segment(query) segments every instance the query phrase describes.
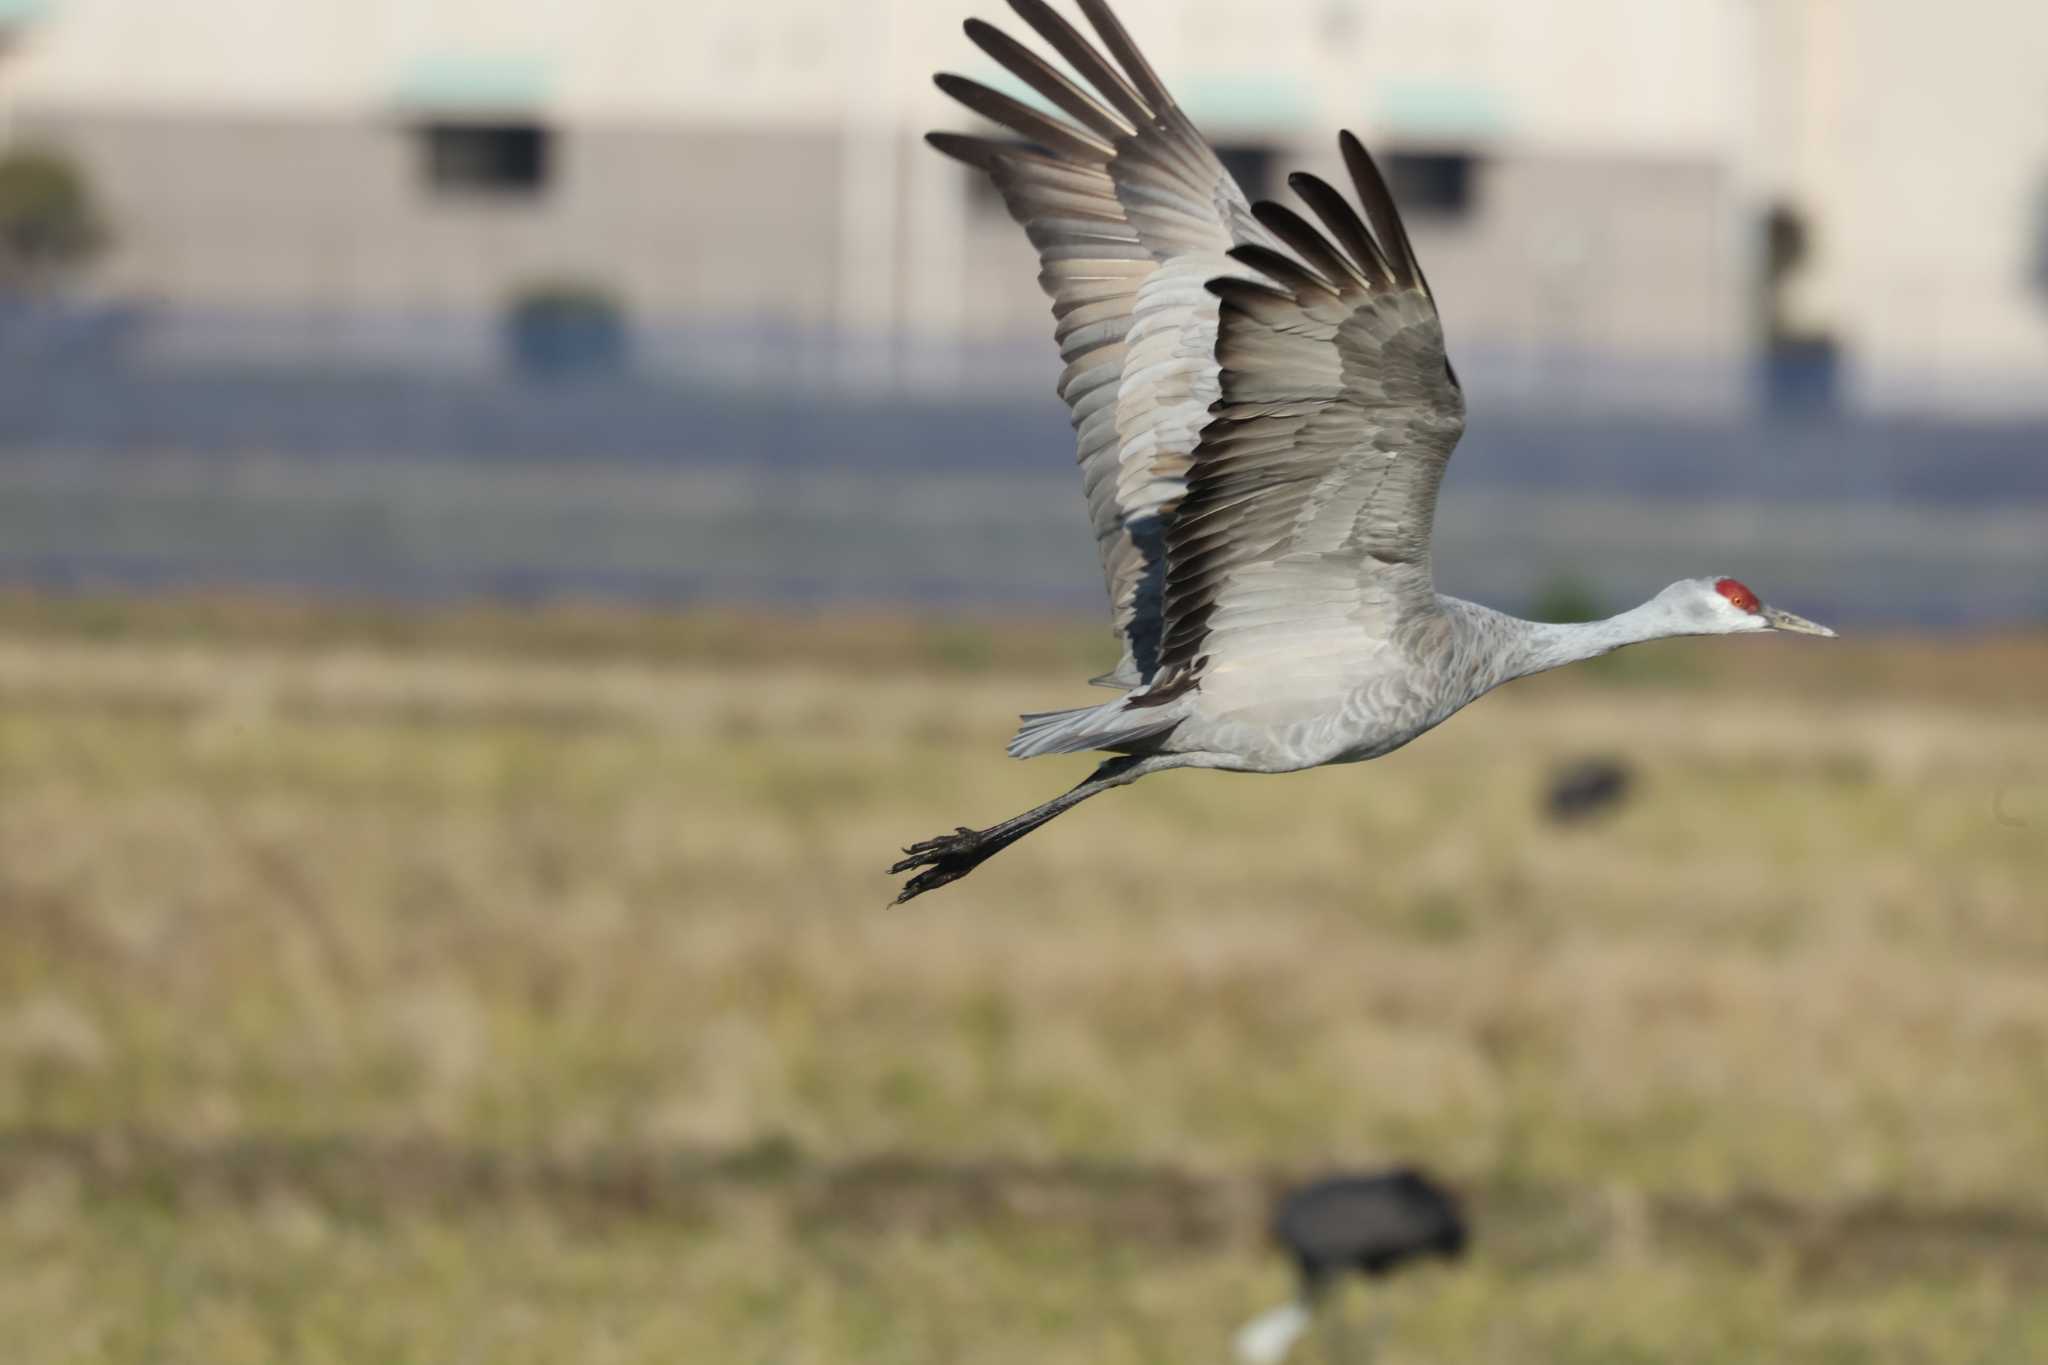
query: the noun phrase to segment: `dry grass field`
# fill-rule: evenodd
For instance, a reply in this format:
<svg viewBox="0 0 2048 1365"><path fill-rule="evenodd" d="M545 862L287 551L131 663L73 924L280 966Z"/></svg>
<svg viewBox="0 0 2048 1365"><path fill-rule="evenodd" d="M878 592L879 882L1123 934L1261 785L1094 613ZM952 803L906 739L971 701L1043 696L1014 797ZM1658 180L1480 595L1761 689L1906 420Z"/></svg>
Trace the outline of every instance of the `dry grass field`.
<svg viewBox="0 0 2048 1365"><path fill-rule="evenodd" d="M1388 761L1278 780L1174 773L1089 805L951 890L891 911L884 865L905 840L1006 815L1072 781L1086 760L1011 763L1000 752L1014 712L1068 703L1105 646L1092 629L562 611L395 613L191 600L140 603L0 599L0 1358L32 1362L1092 1362L1222 1362L1234 1327L1288 1286L1261 1230L1276 1185L1327 1166L1421 1161L1468 1195L1478 1224L1473 1256L1352 1297L1347 1309L1383 1365L1429 1362L2041 1362L2048 1349L2048 640L1685 641L1509 688ZM1552 764L1592 753L1624 757L1641 781L1611 819L1559 828L1537 806Z"/></svg>

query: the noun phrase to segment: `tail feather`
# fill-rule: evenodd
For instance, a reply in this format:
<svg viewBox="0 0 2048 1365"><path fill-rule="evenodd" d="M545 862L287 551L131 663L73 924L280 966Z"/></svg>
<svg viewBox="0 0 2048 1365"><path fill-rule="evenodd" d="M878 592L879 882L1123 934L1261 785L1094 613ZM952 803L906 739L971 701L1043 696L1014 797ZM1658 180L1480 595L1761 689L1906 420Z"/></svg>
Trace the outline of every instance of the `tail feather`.
<svg viewBox="0 0 2048 1365"><path fill-rule="evenodd" d="M1171 707L1133 710L1124 698L1101 705L1025 715L1007 750L1011 757L1022 758L1096 750L1127 751L1127 746L1169 731L1183 718L1180 711Z"/></svg>

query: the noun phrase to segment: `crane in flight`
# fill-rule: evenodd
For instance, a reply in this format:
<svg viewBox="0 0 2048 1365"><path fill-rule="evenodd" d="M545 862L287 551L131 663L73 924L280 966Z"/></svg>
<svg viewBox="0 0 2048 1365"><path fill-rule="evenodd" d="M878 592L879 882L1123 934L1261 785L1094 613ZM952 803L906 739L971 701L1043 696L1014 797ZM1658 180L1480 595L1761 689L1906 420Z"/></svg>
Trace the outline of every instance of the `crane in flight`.
<svg viewBox="0 0 2048 1365"><path fill-rule="evenodd" d="M910 845L891 873L910 874L897 903L960 879L996 853L1089 797L1171 768L1277 773L1382 757L1506 681L1658 638L1772 631L1832 636L1830 629L1765 604L1739 580L1719 574L1679 580L1639 606L1602 621L1566 625L1530 622L1435 591L1429 547L1438 485L1464 425L1464 401L1432 296L1384 179L1356 136L1340 134L1341 155L1363 215L1326 180L1297 172L1288 183L1315 221L1277 202L1250 203L1103 0L1078 0L1100 48L1041 0L1009 0L1017 15L1070 66L1078 81L992 25L969 19L966 36L1063 118L956 74L935 77L941 90L1022 140L931 132L931 146L987 174L1037 249L1064 367L1057 389L1071 411L1085 493L1123 657L1096 681L1122 694L1100 705L1028 715L1008 747L1015 758L1102 750L1111 755L1073 789L1019 816Z"/></svg>

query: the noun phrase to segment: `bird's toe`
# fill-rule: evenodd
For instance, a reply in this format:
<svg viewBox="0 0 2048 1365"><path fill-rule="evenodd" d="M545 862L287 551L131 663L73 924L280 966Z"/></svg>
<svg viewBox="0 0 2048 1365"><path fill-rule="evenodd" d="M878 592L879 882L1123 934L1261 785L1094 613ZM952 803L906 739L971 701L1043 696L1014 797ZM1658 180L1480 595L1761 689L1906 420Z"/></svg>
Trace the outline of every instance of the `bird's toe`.
<svg viewBox="0 0 2048 1365"><path fill-rule="evenodd" d="M892 875L917 872L892 903L898 904L963 877L1000 846L992 843L988 832L961 826L954 832L906 846L905 855L888 869Z"/></svg>
<svg viewBox="0 0 2048 1365"><path fill-rule="evenodd" d="M926 868L906 883L892 902L893 905L900 905L920 895L948 884L964 875L968 869L943 865L935 865Z"/></svg>
<svg viewBox="0 0 2048 1365"><path fill-rule="evenodd" d="M960 826L952 833L917 842L903 848L903 852L914 857L941 854L977 837L979 832L965 826Z"/></svg>

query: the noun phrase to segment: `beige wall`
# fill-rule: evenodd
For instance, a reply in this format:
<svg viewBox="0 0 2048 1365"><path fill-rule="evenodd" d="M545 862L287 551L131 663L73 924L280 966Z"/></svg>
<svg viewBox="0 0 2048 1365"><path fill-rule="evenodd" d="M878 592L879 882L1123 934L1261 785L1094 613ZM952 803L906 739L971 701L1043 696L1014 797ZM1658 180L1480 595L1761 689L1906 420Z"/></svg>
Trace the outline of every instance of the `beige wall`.
<svg viewBox="0 0 2048 1365"><path fill-rule="evenodd" d="M349 123L236 114L199 117L33 113L23 134L66 145L88 165L120 230L99 277L104 289L175 305L304 309L495 309L517 285L543 275L587 275L612 282L642 314L770 315L819 326L835 321L851 297L865 310L857 320L881 330L963 331L989 338L1045 326L1032 252L997 204L972 192L967 173L906 137L885 145L897 231L880 234L873 252L848 251L839 217L817 211L816 186L835 192L846 177L845 139L793 132L592 126L559 135L554 185L535 200L437 198L424 189L418 134L403 122ZM1739 253L1730 248L1726 178L1711 164L1537 155L1493 160L1479 167L1471 216L1449 223L1418 216L1413 226L1456 338L1480 345L1547 344L1731 355L1742 347ZM938 220L961 233L943 249L925 249ZM1326 169L1327 152L1301 150L1282 162Z"/></svg>
<svg viewBox="0 0 2048 1365"><path fill-rule="evenodd" d="M1810 321L1835 328L1852 349L1858 398L1871 408L1932 406L1987 412L2048 410L2048 304L2027 280L2048 172L2048 4L1958 0L1934 10L1893 0L1794 0L1786 8L1802 29L1786 81L1794 114L1772 135L1794 151L1773 166L1774 181L1815 213L1819 248L1803 305Z"/></svg>
<svg viewBox="0 0 2048 1365"><path fill-rule="evenodd" d="M25 98L42 103L291 111L376 109L390 104L422 64L451 58L537 70L548 108L566 117L815 124L860 108L921 127L946 106L924 78L936 67L973 70L987 61L959 35L960 20L977 11L1023 31L1001 4L968 0L754 0L742 5L657 0L60 0L43 23L21 80ZM1728 148L1740 133L1748 6L1738 0L1195 0L1120 0L1119 13L1191 103L1227 115L1245 84L1287 87L1312 125L1416 133L1389 125L1452 115L1461 93L1478 92L1497 113L1503 135L1525 143L1699 155Z"/></svg>
<svg viewBox="0 0 2048 1365"><path fill-rule="evenodd" d="M109 284L174 298L482 304L523 273L604 266L651 309L768 310L854 329L912 328L941 336L1038 324L1025 256L1005 227L975 220L957 178L914 144L923 127L969 125L927 82L935 66L988 75L993 68L957 31L961 16L978 10L1017 26L994 0L574 0L57 0L0 72L0 114L81 139L125 227ZM1774 196L1805 207L1818 248L1795 313L1847 343L1854 395L1866 406L2048 411L2048 308L2025 285L2039 196L2048 177L2048 5L2034 0L1954 0L1939 11L1895 0L1120 0L1127 21L1212 134L1288 145L1312 163L1343 125L1383 145L1471 147L1488 157L1483 207L1471 224L1422 232L1457 335L1483 345L1616 345L1724 356L1747 343L1758 217ZM564 180L543 204L485 209L421 201L403 126L493 86L565 130Z"/></svg>
<svg viewBox="0 0 2048 1365"><path fill-rule="evenodd" d="M34 113L27 116L22 135L63 143L88 164L119 230L101 272L102 287L175 305L307 309L495 310L513 288L542 275L590 276L615 283L641 314L773 312L820 325L830 322L838 264L836 219L804 209L798 187L837 184L838 148L828 139L770 131L572 128L558 136L556 182L537 199L437 198L425 191L417 136L408 124L230 114L202 117Z"/></svg>

